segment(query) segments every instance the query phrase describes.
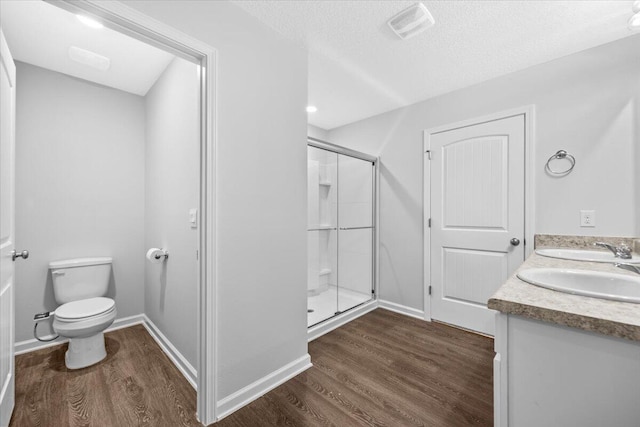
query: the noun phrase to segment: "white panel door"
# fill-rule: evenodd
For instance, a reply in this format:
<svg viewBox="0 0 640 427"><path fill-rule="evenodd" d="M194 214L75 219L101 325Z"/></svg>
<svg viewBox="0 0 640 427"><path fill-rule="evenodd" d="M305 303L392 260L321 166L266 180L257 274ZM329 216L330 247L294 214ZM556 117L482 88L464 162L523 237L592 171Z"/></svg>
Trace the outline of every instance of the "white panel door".
<svg viewBox="0 0 640 427"><path fill-rule="evenodd" d="M14 205L15 199L14 195L15 135L15 67L3 34L0 30L0 426L8 426L13 409L15 397L14 332L14 268L12 256L14 249L14 224L15 210Z"/></svg>
<svg viewBox="0 0 640 427"><path fill-rule="evenodd" d="M524 115L511 117L437 133L430 137L431 151L431 314L434 319L487 334L494 335L494 312L486 307L488 299L524 260L524 152Z"/></svg>

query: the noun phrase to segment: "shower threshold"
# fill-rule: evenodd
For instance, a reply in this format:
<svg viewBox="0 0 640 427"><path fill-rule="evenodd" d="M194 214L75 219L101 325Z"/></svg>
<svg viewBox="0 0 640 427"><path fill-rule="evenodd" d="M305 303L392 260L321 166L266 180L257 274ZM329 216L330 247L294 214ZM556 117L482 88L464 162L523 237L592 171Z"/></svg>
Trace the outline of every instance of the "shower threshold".
<svg viewBox="0 0 640 427"><path fill-rule="evenodd" d="M357 306L372 299L371 293L363 293L341 288L339 294L338 307L336 307L337 295L337 288L334 286L329 286L329 289L317 295L308 297L308 327L311 327Z"/></svg>

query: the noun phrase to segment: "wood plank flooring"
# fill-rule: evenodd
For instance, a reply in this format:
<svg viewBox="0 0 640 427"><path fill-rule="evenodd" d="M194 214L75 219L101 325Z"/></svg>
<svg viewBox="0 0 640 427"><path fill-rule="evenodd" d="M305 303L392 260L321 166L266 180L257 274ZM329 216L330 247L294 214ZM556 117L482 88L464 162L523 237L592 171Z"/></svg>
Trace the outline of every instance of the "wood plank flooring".
<svg viewBox="0 0 640 427"><path fill-rule="evenodd" d="M386 310L378 309L310 343L308 349L315 366L216 424L220 427L287 426L438 426L493 426L493 390L492 381L493 339L481 336L437 323L429 323L397 314Z"/></svg>
<svg viewBox="0 0 640 427"><path fill-rule="evenodd" d="M64 360L67 344L27 353L16 357L16 404L10 427L44 426L48 427L67 426L125 427L130 426L201 426L195 416L196 395L195 391L150 336L141 324L105 334L107 358L99 364L79 370L69 370L65 367Z"/></svg>
<svg viewBox="0 0 640 427"><path fill-rule="evenodd" d="M318 426L488 426L492 425L492 374L493 340L437 323L430 323L378 309L310 343L308 348L315 366L216 424L220 427ZM63 364L67 344L21 355L16 358L16 406L10 427L37 426L200 426L195 417L196 393L160 349L142 326L138 325L106 334L108 358L98 365L75 371L68 371Z"/></svg>

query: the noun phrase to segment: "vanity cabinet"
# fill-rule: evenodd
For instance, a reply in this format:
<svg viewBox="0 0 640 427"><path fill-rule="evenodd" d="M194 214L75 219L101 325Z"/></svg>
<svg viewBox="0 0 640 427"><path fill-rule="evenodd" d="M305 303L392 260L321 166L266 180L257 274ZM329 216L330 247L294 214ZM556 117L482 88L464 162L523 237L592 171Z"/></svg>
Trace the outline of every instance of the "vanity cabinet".
<svg viewBox="0 0 640 427"><path fill-rule="evenodd" d="M496 427L600 427L604 426L627 427L640 427L640 342L606 335L511 314L498 312L496 322L494 372L494 415Z"/></svg>

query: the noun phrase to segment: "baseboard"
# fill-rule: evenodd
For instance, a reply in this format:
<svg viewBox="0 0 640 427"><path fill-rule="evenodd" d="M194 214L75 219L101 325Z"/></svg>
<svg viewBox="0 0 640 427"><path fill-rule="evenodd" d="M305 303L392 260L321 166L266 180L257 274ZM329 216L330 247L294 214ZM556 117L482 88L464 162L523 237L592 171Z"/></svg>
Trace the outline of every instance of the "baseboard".
<svg viewBox="0 0 640 427"><path fill-rule="evenodd" d="M18 355L66 343L69 339L59 339L49 342L42 342L34 339L16 342L14 347L15 355ZM105 330L106 333L115 330L132 326L136 324L141 324L145 322L146 315L142 314L116 319L110 327ZM47 335L47 336L40 337L44 339L50 339L55 337L55 335Z"/></svg>
<svg viewBox="0 0 640 427"><path fill-rule="evenodd" d="M378 308L379 304L377 300L372 300L326 321L312 327L308 329L308 341L311 341L355 319L365 314Z"/></svg>
<svg viewBox="0 0 640 427"><path fill-rule="evenodd" d="M151 336L191 385L195 389L197 390L197 371L178 350L145 314L143 314L144 321L143 324Z"/></svg>
<svg viewBox="0 0 640 427"><path fill-rule="evenodd" d="M298 359L271 373L227 397L219 401L217 405L217 419L218 421L255 400L280 385L304 371L312 366L309 354L306 354Z"/></svg>
<svg viewBox="0 0 640 427"><path fill-rule="evenodd" d="M388 301L380 300L379 303L379 307L384 309L408 316L416 318L421 320L425 320L425 313L424 311L402 305Z"/></svg>

